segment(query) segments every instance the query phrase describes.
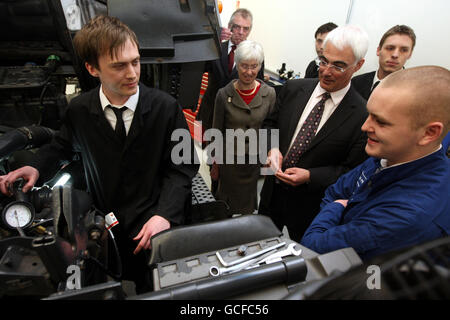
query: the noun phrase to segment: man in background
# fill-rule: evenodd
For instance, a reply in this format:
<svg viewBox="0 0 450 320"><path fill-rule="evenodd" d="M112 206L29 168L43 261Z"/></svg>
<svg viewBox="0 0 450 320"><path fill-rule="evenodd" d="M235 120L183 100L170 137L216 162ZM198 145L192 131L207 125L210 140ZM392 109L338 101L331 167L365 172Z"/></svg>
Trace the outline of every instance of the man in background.
<svg viewBox="0 0 450 320"><path fill-rule="evenodd" d="M221 55L220 59L208 63L206 70L208 73L208 85L205 93L202 99L196 120L201 121L203 130L211 129L214 111L214 104L217 93L219 89L227 85L233 79L238 79L238 73L235 67L234 58L234 51L241 42L247 39L252 29L253 17L251 12L245 8L240 8L233 13L228 24L228 29L224 28L221 33L221 40L227 40L221 43ZM256 78L264 80L264 62Z"/></svg>
<svg viewBox="0 0 450 320"><path fill-rule="evenodd" d="M318 58L323 52L323 46L324 40L328 33L337 27L337 25L331 22L319 26L315 33L315 48ZM311 61L306 70L304 78L319 78L319 67L317 63L317 57L315 60Z"/></svg>
<svg viewBox="0 0 450 320"><path fill-rule="evenodd" d="M409 27L405 25L396 25L390 29L383 35L377 48L377 55L379 58L379 66L377 71L369 72L356 76L352 79L352 83L357 91L359 92L364 99L368 100L372 91L385 77L394 72L403 69L407 61L412 55L416 42L416 36L413 30Z"/></svg>

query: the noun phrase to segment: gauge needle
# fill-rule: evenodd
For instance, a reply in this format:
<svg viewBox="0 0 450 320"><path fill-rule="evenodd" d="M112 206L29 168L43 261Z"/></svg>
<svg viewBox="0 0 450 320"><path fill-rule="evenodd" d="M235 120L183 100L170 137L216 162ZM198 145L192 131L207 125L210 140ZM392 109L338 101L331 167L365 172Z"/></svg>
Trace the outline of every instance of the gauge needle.
<svg viewBox="0 0 450 320"><path fill-rule="evenodd" d="M18 211L14 210L14 214L17 221L17 226L16 228L21 236L24 237L25 237L25 235L23 231L20 227L20 223L18 217L17 212Z"/></svg>

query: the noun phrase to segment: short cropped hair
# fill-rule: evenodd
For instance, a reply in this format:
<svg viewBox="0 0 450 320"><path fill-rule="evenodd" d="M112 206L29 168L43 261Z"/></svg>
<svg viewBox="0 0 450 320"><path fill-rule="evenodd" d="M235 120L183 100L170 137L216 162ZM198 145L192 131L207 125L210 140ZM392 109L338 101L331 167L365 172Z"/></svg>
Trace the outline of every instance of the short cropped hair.
<svg viewBox="0 0 450 320"><path fill-rule="evenodd" d="M338 27L335 23L331 22L328 22L328 23L321 25L316 31L314 36L316 39L318 35L321 34L328 33Z"/></svg>
<svg viewBox="0 0 450 320"><path fill-rule="evenodd" d="M235 54L234 59L236 63L237 64L238 64L242 61L253 60L253 59L257 61L260 66L264 60L264 54L262 46L258 43L254 41L250 40L245 40L238 45L235 51Z"/></svg>
<svg viewBox="0 0 450 320"><path fill-rule="evenodd" d="M412 121L412 127L416 129L422 127L431 122L441 122L444 127L442 138L443 139L449 130L450 118L450 71L445 68L437 66L421 66L397 71L391 74L380 83L380 87L393 88L396 90L406 89L410 94L412 103L409 111Z"/></svg>
<svg viewBox="0 0 450 320"><path fill-rule="evenodd" d="M349 46L352 50L355 57L356 61L358 61L364 58L367 52L369 44L369 38L367 33L361 28L357 26L353 25L345 25L337 28L329 32L325 39L324 44L324 48L326 48L327 43L330 42L340 50L342 50L346 47Z"/></svg>
<svg viewBox="0 0 450 320"><path fill-rule="evenodd" d="M251 25L250 29L251 28L253 23L253 16L251 12L247 9L243 8L240 8L233 12L233 13L230 18L228 25L231 30L231 27L234 22L234 18L238 15L242 17L244 19L250 19Z"/></svg>
<svg viewBox="0 0 450 320"><path fill-rule="evenodd" d="M387 38L393 35L399 34L401 35L405 35L410 37L412 41L412 48L410 49L414 49L416 42L416 36L413 30L413 29L408 26L404 25L396 25L385 32L381 39L379 44L379 48L383 48L382 47Z"/></svg>
<svg viewBox="0 0 450 320"><path fill-rule="evenodd" d="M75 50L78 55L83 61L88 63L98 69L99 68L98 59L101 55L110 54L112 58L116 57L119 50L124 46L129 38L137 47L139 50L139 45L136 34L125 24L115 17L99 15L87 22L76 34L73 41Z"/></svg>

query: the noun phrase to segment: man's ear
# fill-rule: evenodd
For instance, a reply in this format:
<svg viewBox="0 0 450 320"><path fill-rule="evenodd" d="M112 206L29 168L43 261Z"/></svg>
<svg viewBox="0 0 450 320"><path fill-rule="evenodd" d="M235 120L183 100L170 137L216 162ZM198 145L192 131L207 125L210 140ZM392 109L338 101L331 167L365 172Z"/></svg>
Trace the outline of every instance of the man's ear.
<svg viewBox="0 0 450 320"><path fill-rule="evenodd" d="M363 65L365 61L365 59L362 59L358 61L355 67L355 71L353 72L357 72Z"/></svg>
<svg viewBox="0 0 450 320"><path fill-rule="evenodd" d="M443 123L439 122L432 122L427 125L424 129L424 133L422 137L419 142L419 146L420 145L424 146L435 141L439 140L443 132L444 128L444 127Z"/></svg>
<svg viewBox="0 0 450 320"><path fill-rule="evenodd" d="M412 49L409 54L408 59L407 57L406 61L410 59L412 57L413 49ZM406 65L406 62L405 63Z"/></svg>
<svg viewBox="0 0 450 320"><path fill-rule="evenodd" d="M94 77L99 77L99 73L97 69L93 66L86 62L85 61L85 66L88 72Z"/></svg>
<svg viewBox="0 0 450 320"><path fill-rule="evenodd" d="M380 54L381 48L378 46L377 48L376 55L379 56Z"/></svg>

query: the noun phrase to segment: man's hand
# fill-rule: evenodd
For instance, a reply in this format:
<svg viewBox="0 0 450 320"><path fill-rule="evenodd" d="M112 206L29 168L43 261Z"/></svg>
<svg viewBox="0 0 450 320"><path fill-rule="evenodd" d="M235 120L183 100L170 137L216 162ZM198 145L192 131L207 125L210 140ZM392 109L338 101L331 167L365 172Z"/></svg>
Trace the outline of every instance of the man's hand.
<svg viewBox="0 0 450 320"><path fill-rule="evenodd" d="M287 169L283 172L281 170L275 174L276 177L283 182L289 185L293 186L297 186L301 185L310 181L310 174L309 170L308 170L301 168L292 167Z"/></svg>
<svg viewBox="0 0 450 320"><path fill-rule="evenodd" d="M344 199L340 199L333 201L339 203L345 207L347 206L348 200Z"/></svg>
<svg viewBox="0 0 450 320"><path fill-rule="evenodd" d="M272 173L276 174L281 171L281 167L283 159L283 157L279 149L275 148L274 148L269 151L268 156L266 162L266 166L271 168L270 169L274 172Z"/></svg>
<svg viewBox="0 0 450 320"><path fill-rule="evenodd" d="M15 181L20 178L24 178L23 179L28 182L22 187L22 191L25 192L29 191L35 184L39 177L39 172L36 168L29 166L25 166L13 171L9 172L8 174L0 177L0 191L4 194L9 196L13 196L12 190L12 186Z"/></svg>
<svg viewBox="0 0 450 320"><path fill-rule="evenodd" d="M166 230L170 228L170 222L161 216L155 215L148 220L144 225L138 234L133 240L140 241L133 253L136 255L143 249L151 249L151 244L150 240L152 236L162 231Z"/></svg>
<svg viewBox="0 0 450 320"><path fill-rule="evenodd" d="M222 27L221 30L221 41L229 40L231 38L232 32L227 28Z"/></svg>

